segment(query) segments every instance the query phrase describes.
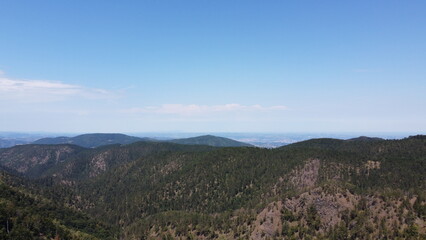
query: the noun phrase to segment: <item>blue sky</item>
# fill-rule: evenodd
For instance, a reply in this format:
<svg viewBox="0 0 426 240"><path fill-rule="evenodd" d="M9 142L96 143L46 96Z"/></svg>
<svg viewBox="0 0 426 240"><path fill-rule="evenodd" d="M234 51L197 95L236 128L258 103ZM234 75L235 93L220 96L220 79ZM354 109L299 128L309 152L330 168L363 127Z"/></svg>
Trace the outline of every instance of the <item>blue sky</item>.
<svg viewBox="0 0 426 240"><path fill-rule="evenodd" d="M95 132L163 132L172 131L195 132L403 132L426 133L426 20L426 1L302 1L117 1L4 1L0 3L0 131Z"/></svg>

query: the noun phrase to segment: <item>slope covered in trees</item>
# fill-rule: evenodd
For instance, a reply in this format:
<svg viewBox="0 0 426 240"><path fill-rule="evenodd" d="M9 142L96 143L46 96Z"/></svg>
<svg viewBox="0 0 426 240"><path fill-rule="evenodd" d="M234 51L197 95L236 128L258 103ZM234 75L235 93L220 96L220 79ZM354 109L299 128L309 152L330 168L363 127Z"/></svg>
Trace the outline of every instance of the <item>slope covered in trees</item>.
<svg viewBox="0 0 426 240"><path fill-rule="evenodd" d="M105 145L120 144L129 144L140 141L155 141L154 139L146 138L142 138L130 136L124 134L104 133L95 133L93 134L87 134L79 135L75 137L64 137L48 138L44 138L34 141L33 144L72 144L77 145L82 147L91 148L97 147Z"/></svg>
<svg viewBox="0 0 426 240"><path fill-rule="evenodd" d="M315 139L274 149L248 148L220 148L162 143L136 143L124 146L115 145L81 151L35 178L38 192L48 199L67 204L95 220L102 220L106 224L119 227L119 235L125 239L197 238L254 239L280 238L293 239L305 238L346 239L423 238L426 233L426 176L426 137L414 136L403 140L357 139L348 140L324 139Z"/></svg>
<svg viewBox="0 0 426 240"><path fill-rule="evenodd" d="M159 140L145 137L143 138L125 135L126 134L115 134L97 133L92 134L86 134L80 135L73 137L67 137L45 138L40 139L33 142L33 144L46 144L50 145L61 144L72 144L87 148L93 148L101 146L117 144L125 145L141 141L156 142L162 142ZM252 146L252 145L245 143L226 138L209 135L195 137L169 140L164 142L170 142L179 144L192 145L204 145L220 147L243 147Z"/></svg>
<svg viewBox="0 0 426 240"><path fill-rule="evenodd" d="M22 145L4 149L0 149L0 165L19 173L23 174L28 177L39 177L47 170L65 161L69 158L85 150L84 148L73 145Z"/></svg>
<svg viewBox="0 0 426 240"><path fill-rule="evenodd" d="M241 142L227 138L214 136L210 135L205 135L203 136L194 137L190 138L186 138L170 140L170 142L181 144L194 145L206 145L220 147L253 147L253 145L246 143Z"/></svg>
<svg viewBox="0 0 426 240"><path fill-rule="evenodd" d="M24 240L37 239L73 239L77 240L84 239L90 240L101 239L116 239L116 231L113 227L92 219L82 213L65 206L60 202L56 202L34 193L36 189L24 180L10 175L1 170L0 175L0 239L20 239Z"/></svg>
<svg viewBox="0 0 426 240"><path fill-rule="evenodd" d="M73 145L68 144L46 145L33 145L33 144L17 146L10 148L0 149L0 166L3 167L27 177L35 179L47 176L55 177L56 179L69 181L94 177L103 172L118 165L133 161L150 155L162 152L186 152L209 151L214 149L213 147L203 146L184 145L164 142L146 142L142 141L126 145L121 145L117 144L88 149Z"/></svg>

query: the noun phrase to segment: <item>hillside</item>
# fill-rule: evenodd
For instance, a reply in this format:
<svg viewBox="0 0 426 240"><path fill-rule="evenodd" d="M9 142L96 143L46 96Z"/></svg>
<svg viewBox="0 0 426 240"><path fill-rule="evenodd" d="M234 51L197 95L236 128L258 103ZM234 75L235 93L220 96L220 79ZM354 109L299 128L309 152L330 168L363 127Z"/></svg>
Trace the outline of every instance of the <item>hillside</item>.
<svg viewBox="0 0 426 240"><path fill-rule="evenodd" d="M90 196L88 202L96 202L95 206L87 211L94 217L112 220L117 217L126 225L131 224L126 231L126 236L138 237L147 234L154 236L164 234L164 227L173 236L201 235L212 238L236 236L244 238L249 237L255 239L292 235L296 238L321 235L328 238L340 239L341 234L348 235L358 235L361 239L370 236L402 236L420 233L406 232L415 230L425 234L424 212L425 206L424 197L426 185L425 178L425 141L410 138L399 141L381 141L374 145L370 144L360 148L349 143L332 151L328 149L284 147L276 150L254 149L218 149L214 151L188 154L172 153L136 161L109 171L95 179L89 185L79 186L79 194ZM387 207L406 213L402 216L385 214ZM359 228L353 229L347 226L357 224ZM395 223L400 226L397 230L391 225ZM367 214L366 209L376 209ZM158 227L163 231L152 231ZM197 221L197 228L191 223ZM385 217L389 217L393 221L388 221ZM369 228L378 230L370 232ZM117 209L121 210L111 215Z"/></svg>
<svg viewBox="0 0 426 240"><path fill-rule="evenodd" d="M0 239L10 240L19 239L61 239L80 240L115 239L115 235L117 230L110 226L94 220L83 214L65 206L61 203L56 202L30 192L29 189L31 185L24 180L10 175L0 170ZM38 190L32 189L34 193Z"/></svg>
<svg viewBox="0 0 426 240"><path fill-rule="evenodd" d="M202 239L288 239L369 239L420 239L426 237L426 140L425 136L415 136L400 140L386 140L363 141L327 139L314 139L274 149L248 148L222 148L168 143L140 142L122 146L118 145L106 146L94 149L84 149L35 177L36 190L28 189L49 199L67 204L96 220L101 220L110 225L120 227L120 236L124 239L185 239L189 238Z"/></svg>
<svg viewBox="0 0 426 240"><path fill-rule="evenodd" d="M111 169L139 159L144 159L149 156L172 152L180 153L205 151L209 151L213 148L206 146L201 146L183 145L171 143L159 142L137 142L129 145L112 145L100 147L93 149L87 149L77 154L71 156L62 163L47 170L43 175L39 175L39 177L52 177L58 181L74 182L78 180L84 180L88 178L94 178Z"/></svg>
<svg viewBox="0 0 426 240"><path fill-rule="evenodd" d="M0 165L29 177L36 177L41 176L44 172L57 165L65 161L70 157L81 152L86 149L73 145L21 145L0 150Z"/></svg>
<svg viewBox="0 0 426 240"><path fill-rule="evenodd" d="M106 133L95 133L93 134L87 134L79 135L75 137L64 137L48 138L44 138L34 141L33 144L72 144L87 148L93 148L105 145L120 144L125 145L123 144L128 144L133 143L139 141L156 141L149 138L142 138L130 136L124 134Z"/></svg>
<svg viewBox="0 0 426 240"><path fill-rule="evenodd" d="M126 145L119 145L119 144L103 146L96 148L85 148L74 145L67 144L47 145L37 145L31 144L12 147L13 148L0 149L0 166L16 173L33 179L45 176L51 176L58 180L71 181L94 177L116 166L130 162L147 156L164 152L186 152L209 151L213 147L203 146L184 145L164 142L146 142L142 141Z"/></svg>
<svg viewBox="0 0 426 240"><path fill-rule="evenodd" d="M203 136L202 136L187 138L178 139L170 140L170 142L181 144L194 145L205 145L219 147L252 147L254 146L250 144L237 141L227 138L214 136L210 135L205 135Z"/></svg>

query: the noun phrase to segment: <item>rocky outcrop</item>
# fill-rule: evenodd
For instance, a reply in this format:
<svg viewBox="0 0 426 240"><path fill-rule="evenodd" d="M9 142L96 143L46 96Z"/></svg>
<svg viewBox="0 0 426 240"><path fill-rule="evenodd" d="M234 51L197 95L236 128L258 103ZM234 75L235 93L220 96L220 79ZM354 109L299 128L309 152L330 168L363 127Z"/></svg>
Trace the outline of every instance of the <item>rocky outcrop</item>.
<svg viewBox="0 0 426 240"><path fill-rule="evenodd" d="M318 159L309 159L302 168L295 169L290 175L290 177L289 181L296 189L301 190L314 187L318 180L320 164L320 160Z"/></svg>
<svg viewBox="0 0 426 240"><path fill-rule="evenodd" d="M96 155L91 159L90 164L91 165L90 170L89 177L94 177L107 170L107 159L110 157L111 153L110 151L106 151Z"/></svg>
<svg viewBox="0 0 426 240"><path fill-rule="evenodd" d="M426 230L426 225L425 220L420 217L410 214L416 201L416 197L404 197L384 200L381 196L363 196L352 193L350 191L336 188L333 193L328 190L318 187L293 197L270 203L258 213L249 239L259 240L264 239L281 239L287 235L283 231L285 224L288 228L301 229L309 229L317 235L324 235L329 231L343 224L345 226L350 229L362 224L370 230L369 235L374 236L378 239L385 234L386 229L395 229L400 232L404 232L413 222L418 227L418 231L423 234ZM295 230L293 238L301 238L299 230ZM426 202L419 203L424 206Z"/></svg>
<svg viewBox="0 0 426 240"><path fill-rule="evenodd" d="M281 231L282 226L281 217L282 201L271 203L257 215L254 225L254 229L250 237L251 239L258 240L268 238L273 238L279 235Z"/></svg>

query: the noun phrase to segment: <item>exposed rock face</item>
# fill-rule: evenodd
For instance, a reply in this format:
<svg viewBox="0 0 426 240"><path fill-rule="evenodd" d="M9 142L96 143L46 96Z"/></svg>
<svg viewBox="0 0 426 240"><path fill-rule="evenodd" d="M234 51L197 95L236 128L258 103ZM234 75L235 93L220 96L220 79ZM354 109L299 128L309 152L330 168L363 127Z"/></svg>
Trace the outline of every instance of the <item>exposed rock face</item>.
<svg viewBox="0 0 426 240"><path fill-rule="evenodd" d="M320 163L320 159L310 159L304 164L303 168L294 170L291 174L289 181L296 189L301 190L314 187L317 182L319 174Z"/></svg>
<svg viewBox="0 0 426 240"><path fill-rule="evenodd" d="M272 188L272 195L279 193L279 189L289 183L296 191L294 196L285 198L280 201L275 201L269 204L258 213L251 229L250 239L258 240L263 239L286 239L290 237L297 239L303 239L303 234L298 231L313 231L315 234L325 236L328 232L341 226L348 229L352 229L362 224L368 231L369 235L378 238L386 235L386 229L396 229L400 232L404 232L414 221L420 233L426 232L426 224L423 218L409 214L417 197L404 197L392 200L383 200L381 196L367 195L360 195L335 185L339 179L342 171L356 171L342 165L326 165L333 170L325 171L330 175L323 178L330 183L319 187L319 173L321 165L319 159L308 159L303 166L295 169L286 176L282 176ZM381 166L381 161L367 161L361 167L367 176L372 171L379 170ZM312 221L315 221L315 227L312 227ZM292 229L286 233L284 229Z"/></svg>
<svg viewBox="0 0 426 240"><path fill-rule="evenodd" d="M384 201L381 197L375 196L361 196L342 189L338 190L334 193L329 193L320 187L291 198L287 198L280 201L272 202L257 215L250 238L255 240L266 239L282 239L284 236L282 230L284 224L291 227L300 226L309 229L309 209L315 209L315 216L319 220L318 225L318 229L314 230L317 234L323 234L346 221L349 226L356 227L363 220L366 225L371 226L369 235L378 237L382 234L378 229L380 224L386 229L390 229L395 228L402 232L410 226L407 222L414 222L419 228L420 233L426 232L426 224L424 219L409 214L409 209L411 209L416 201L416 196L410 198L406 197L389 201ZM300 238L297 232L293 237ZM422 205L426 205L423 201Z"/></svg>
<svg viewBox="0 0 426 240"><path fill-rule="evenodd" d="M307 207L314 207L316 210L321 220L321 223L325 229L335 225L340 222L340 213L346 210L353 210L358 203L360 196L353 195L348 191L343 193L329 194L325 194L322 188L316 188L311 191L300 194L299 196L284 200L283 205L286 209L291 211L295 215L306 215Z"/></svg>
<svg viewBox="0 0 426 240"><path fill-rule="evenodd" d="M92 158L90 163L91 165L89 177L94 177L105 171L106 171L107 167L106 159L110 157L111 153L110 151L106 151L96 155Z"/></svg>
<svg viewBox="0 0 426 240"><path fill-rule="evenodd" d="M287 189L294 189L300 192L306 191L308 189L314 188L317 182L318 182L320 165L320 159L308 159L302 167L297 168L293 170L288 174L280 177L272 188L272 195L278 195Z"/></svg>
<svg viewBox="0 0 426 240"><path fill-rule="evenodd" d="M267 238L272 238L277 236L280 232L282 227L281 217L282 201L277 201L279 202L274 202L270 204L257 215L255 223L253 232L251 234L250 238L256 240Z"/></svg>

